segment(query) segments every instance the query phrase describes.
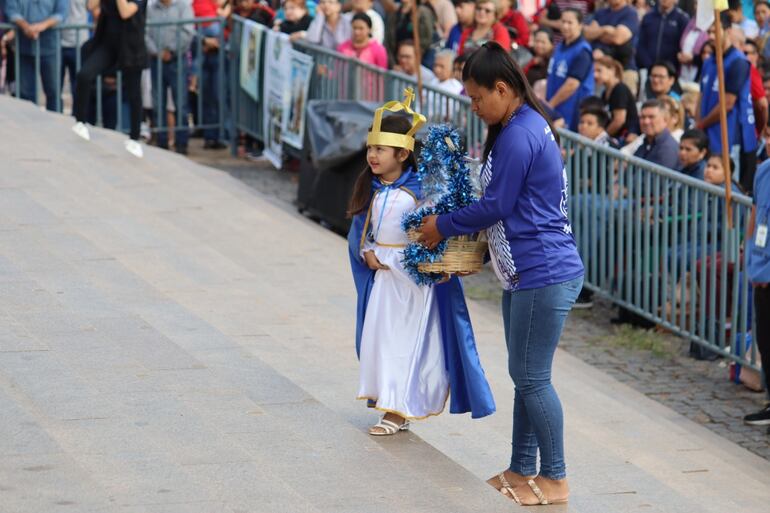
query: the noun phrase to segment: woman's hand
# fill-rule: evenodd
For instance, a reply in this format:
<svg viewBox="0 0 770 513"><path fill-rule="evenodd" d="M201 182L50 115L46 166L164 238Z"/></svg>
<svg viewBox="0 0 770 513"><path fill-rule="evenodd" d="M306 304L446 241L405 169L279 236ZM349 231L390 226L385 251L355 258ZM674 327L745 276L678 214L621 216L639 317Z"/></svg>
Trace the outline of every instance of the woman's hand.
<svg viewBox="0 0 770 513"><path fill-rule="evenodd" d="M422 224L420 228L421 235L417 241L430 249L435 248L444 238L440 232L436 224L437 216L435 215L431 215L423 218Z"/></svg>
<svg viewBox="0 0 770 513"><path fill-rule="evenodd" d="M364 260L368 267L372 270L389 270L388 266L381 263L377 258L374 252L370 250L364 253Z"/></svg>

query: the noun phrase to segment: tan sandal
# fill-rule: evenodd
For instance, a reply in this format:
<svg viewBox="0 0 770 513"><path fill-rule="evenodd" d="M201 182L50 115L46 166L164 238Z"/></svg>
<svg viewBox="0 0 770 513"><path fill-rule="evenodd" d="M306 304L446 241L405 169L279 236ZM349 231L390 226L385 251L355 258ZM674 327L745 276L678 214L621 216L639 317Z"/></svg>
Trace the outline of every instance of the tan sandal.
<svg viewBox="0 0 770 513"><path fill-rule="evenodd" d="M498 491L503 495L511 499L518 504L521 505L521 501L514 489L510 484L505 477L504 472L503 472L498 475L499 482L500 480L501 487Z"/></svg>
<svg viewBox="0 0 770 513"><path fill-rule="evenodd" d="M369 434L373 436L390 436L402 431L408 431L409 427L409 422L405 420L401 425L397 424L389 420L382 418L379 423L373 426L369 430ZM379 429L383 431L376 431Z"/></svg>
<svg viewBox="0 0 770 513"><path fill-rule="evenodd" d="M539 502L538 504L522 504L519 500L518 503L525 506L546 505L564 504L568 502L567 498L554 501L549 501L534 480L531 479L527 481L528 485L537 498Z"/></svg>

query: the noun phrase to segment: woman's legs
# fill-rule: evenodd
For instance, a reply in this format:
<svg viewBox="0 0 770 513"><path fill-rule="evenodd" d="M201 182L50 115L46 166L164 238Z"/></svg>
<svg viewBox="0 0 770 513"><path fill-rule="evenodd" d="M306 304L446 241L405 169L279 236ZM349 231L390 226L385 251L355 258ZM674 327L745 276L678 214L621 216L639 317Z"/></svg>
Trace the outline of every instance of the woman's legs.
<svg viewBox="0 0 770 513"><path fill-rule="evenodd" d="M138 142L140 135L140 129L142 113L141 80L142 69L128 69L123 71L123 80L125 80L127 97L130 108L130 117L129 138Z"/></svg>
<svg viewBox="0 0 770 513"><path fill-rule="evenodd" d="M508 306L504 319L506 326L506 338L509 354L509 372L515 384L516 396L514 403L512 454L510 470L520 475L532 475L534 471L536 448L540 449L541 465L539 476L558 481L566 476L563 441L563 415L560 401L551 381L551 371L553 358L565 320L582 286L582 277L567 282L537 289L504 293L504 305Z"/></svg>
<svg viewBox="0 0 770 513"><path fill-rule="evenodd" d="M76 82L76 87L73 110L74 116L78 122L86 123L88 119L88 112L92 85L97 76L101 74L109 68L116 61L116 56L110 48L102 45L96 47L82 64L81 68L77 75Z"/></svg>

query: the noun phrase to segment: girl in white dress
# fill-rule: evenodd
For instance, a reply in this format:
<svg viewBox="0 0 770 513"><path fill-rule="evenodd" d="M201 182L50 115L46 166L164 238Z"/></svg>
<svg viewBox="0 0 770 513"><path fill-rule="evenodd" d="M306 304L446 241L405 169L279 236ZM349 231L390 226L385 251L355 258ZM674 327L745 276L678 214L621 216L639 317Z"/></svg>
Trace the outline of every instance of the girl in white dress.
<svg viewBox="0 0 770 513"><path fill-rule="evenodd" d="M446 365L438 307L434 299L434 286L418 286L401 264L403 250L409 241L401 226L402 215L417 208L420 187L416 175L416 164L413 152L414 137L403 135L417 130L407 117L391 116L381 120L369 134L367 149L367 168L356 183L350 206L350 215L365 214L358 255L375 274L364 308L365 313L360 335L360 381L358 398L369 400L369 406L384 412L384 417L368 431L372 435L390 435L408 429L409 421L440 414L444 409L449 392L449 378Z"/></svg>

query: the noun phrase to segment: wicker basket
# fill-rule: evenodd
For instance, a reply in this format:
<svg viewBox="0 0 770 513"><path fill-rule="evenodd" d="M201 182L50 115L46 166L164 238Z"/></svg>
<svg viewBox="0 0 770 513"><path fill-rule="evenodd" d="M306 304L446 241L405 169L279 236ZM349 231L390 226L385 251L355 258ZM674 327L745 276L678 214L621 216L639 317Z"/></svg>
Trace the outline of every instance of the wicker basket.
<svg viewBox="0 0 770 513"><path fill-rule="evenodd" d="M451 237L447 240L447 247L440 261L420 263L417 267L419 271L425 273L475 273L480 271L483 265L484 256L488 248L487 240L477 234ZM412 242L416 242L421 234L419 231L413 230L408 233L408 237Z"/></svg>

